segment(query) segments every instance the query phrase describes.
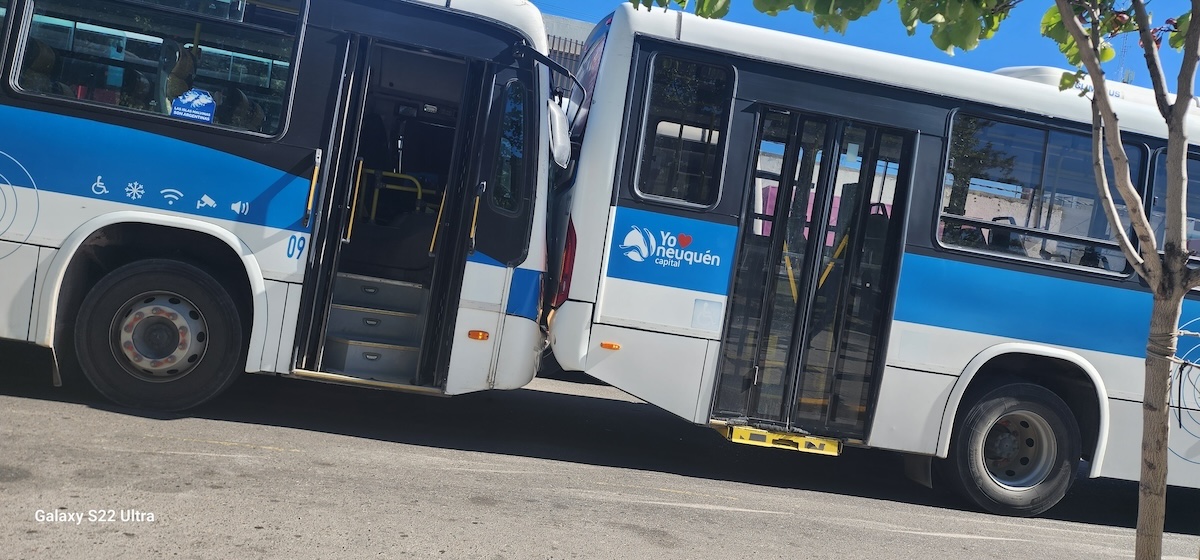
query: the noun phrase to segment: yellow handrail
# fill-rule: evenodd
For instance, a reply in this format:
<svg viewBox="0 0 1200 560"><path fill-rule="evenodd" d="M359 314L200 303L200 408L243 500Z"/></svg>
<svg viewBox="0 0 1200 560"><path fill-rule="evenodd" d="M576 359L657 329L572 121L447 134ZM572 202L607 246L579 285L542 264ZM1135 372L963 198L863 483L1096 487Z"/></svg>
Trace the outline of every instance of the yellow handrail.
<svg viewBox="0 0 1200 560"><path fill-rule="evenodd" d="M832 258L823 272L819 281L818 288L822 287L827 278L831 272L835 263L847 245L849 235L848 234L844 234Z"/></svg>
<svg viewBox="0 0 1200 560"><path fill-rule="evenodd" d="M791 262L790 256L788 254L788 245L786 241L784 241L783 249L784 251L785 265L787 269L788 277L794 304L798 302L798 288Z"/></svg>
<svg viewBox="0 0 1200 560"><path fill-rule="evenodd" d="M314 164L314 169L310 186L310 190L306 207L306 211L303 222L303 226L307 227L309 221L312 214L314 199L319 177L322 155L321 149L317 149L315 153Z"/></svg>
<svg viewBox="0 0 1200 560"><path fill-rule="evenodd" d="M438 237L438 233L442 216L442 213L445 206L446 197L448 192L448 189L443 191L443 196L438 212L437 219L433 233L429 250L429 256L434 257L434 250Z"/></svg>

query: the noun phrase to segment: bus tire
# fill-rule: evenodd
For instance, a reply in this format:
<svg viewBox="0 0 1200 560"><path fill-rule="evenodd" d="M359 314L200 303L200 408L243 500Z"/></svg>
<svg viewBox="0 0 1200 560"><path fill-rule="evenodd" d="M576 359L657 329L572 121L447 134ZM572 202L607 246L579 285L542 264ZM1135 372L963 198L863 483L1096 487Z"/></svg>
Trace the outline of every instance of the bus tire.
<svg viewBox="0 0 1200 560"><path fill-rule="evenodd" d="M110 400L122 406L169 411L183 410L202 404L224 391L236 378L245 361L242 325L236 304L225 289L211 276L195 266L174 260L156 259L135 262L116 269L100 280L83 300L74 330L74 348L81 370L97 391Z"/></svg>
<svg viewBox="0 0 1200 560"><path fill-rule="evenodd" d="M1074 482L1081 455L1081 439L1077 423L1070 409L1056 394L1041 386L1025 383L1014 383L993 388L981 395L957 421L948 457L941 464L939 478L946 481L956 493L991 513L1012 516L1032 516L1045 512L1061 500Z"/></svg>

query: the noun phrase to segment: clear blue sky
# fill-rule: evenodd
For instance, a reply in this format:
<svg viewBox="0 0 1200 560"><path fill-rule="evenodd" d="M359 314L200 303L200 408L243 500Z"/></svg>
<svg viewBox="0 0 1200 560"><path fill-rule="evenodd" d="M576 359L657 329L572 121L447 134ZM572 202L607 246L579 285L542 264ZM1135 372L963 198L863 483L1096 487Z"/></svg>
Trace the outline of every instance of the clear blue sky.
<svg viewBox="0 0 1200 560"><path fill-rule="evenodd" d="M791 10L773 18L755 11L750 0L732 0L733 8L727 20L848 44L987 71L1008 66L1040 65L1067 69L1068 65L1052 41L1039 35L1040 18L1052 2L1026 0L1020 3L995 36L969 52L956 51L955 56L950 56L934 47L928 37L929 27L920 27L916 35L909 37L901 25L895 1L885 1L878 11L867 17L851 23L845 35L818 30L812 23L811 16ZM625 0L531 0L545 13L592 22L597 21ZM1121 67L1134 71L1134 84L1150 87L1149 75L1136 38L1118 38L1114 44L1119 53L1116 59L1105 66L1108 79L1119 80ZM1173 92L1180 56L1164 45L1160 53L1164 60L1169 87ZM1157 8L1182 11L1187 7L1173 0L1159 0ZM1123 41L1127 41L1124 56L1120 55Z"/></svg>

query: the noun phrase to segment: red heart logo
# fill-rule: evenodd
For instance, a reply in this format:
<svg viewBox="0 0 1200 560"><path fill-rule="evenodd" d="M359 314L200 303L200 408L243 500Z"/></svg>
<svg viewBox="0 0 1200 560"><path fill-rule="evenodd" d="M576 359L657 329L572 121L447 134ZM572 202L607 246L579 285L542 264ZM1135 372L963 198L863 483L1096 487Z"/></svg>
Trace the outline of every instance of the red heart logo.
<svg viewBox="0 0 1200 560"><path fill-rule="evenodd" d="M679 234L677 237L679 244L683 249L689 246L693 240L692 236L685 234Z"/></svg>

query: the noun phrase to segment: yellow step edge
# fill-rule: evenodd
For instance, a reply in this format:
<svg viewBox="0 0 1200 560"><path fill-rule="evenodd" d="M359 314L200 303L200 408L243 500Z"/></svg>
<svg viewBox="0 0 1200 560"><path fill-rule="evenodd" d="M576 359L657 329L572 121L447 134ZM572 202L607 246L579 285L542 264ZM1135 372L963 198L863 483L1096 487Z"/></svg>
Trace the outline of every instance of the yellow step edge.
<svg viewBox="0 0 1200 560"><path fill-rule="evenodd" d="M290 374L285 374L284 377L289 377L340 385L372 388L393 391L443 397L447 396L442 390L430 387L407 385L370 379L366 379L343 374L298 369L294 369Z"/></svg>
<svg viewBox="0 0 1200 560"><path fill-rule="evenodd" d="M836 439L798 434L775 432L744 426L720 425L712 425L732 442L750 445L783 449L830 456L839 456L842 450L842 442Z"/></svg>

